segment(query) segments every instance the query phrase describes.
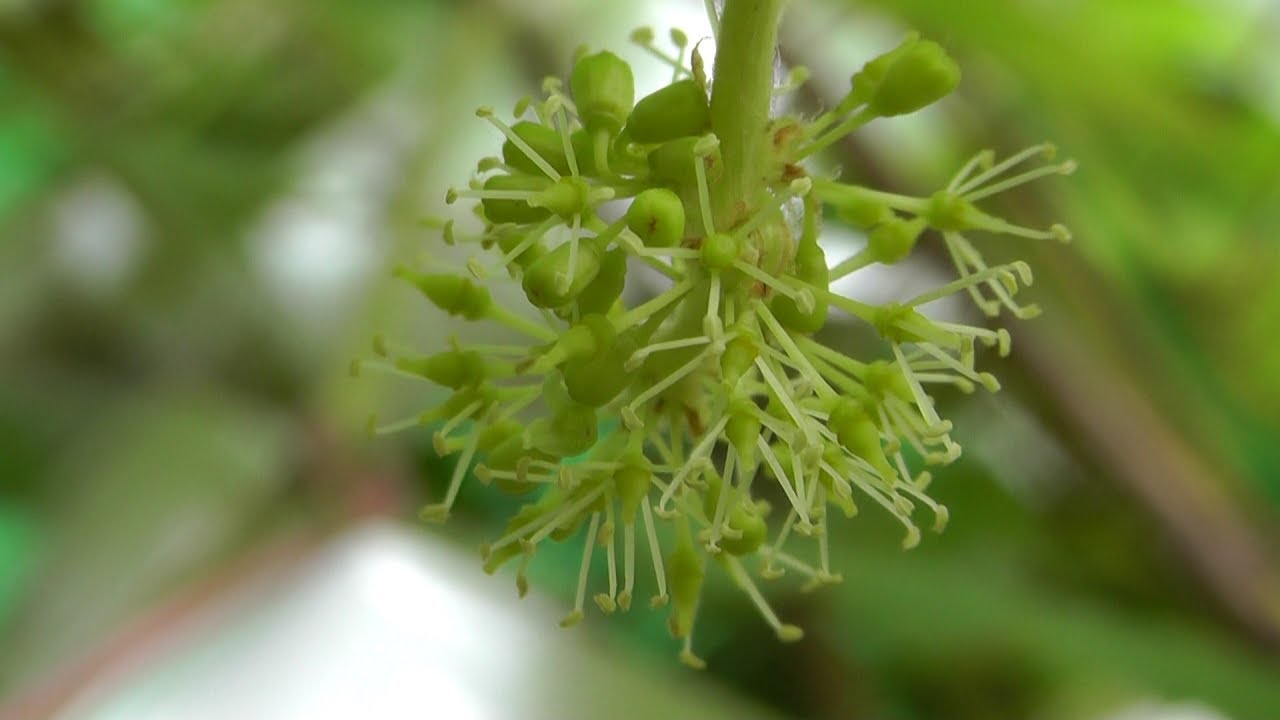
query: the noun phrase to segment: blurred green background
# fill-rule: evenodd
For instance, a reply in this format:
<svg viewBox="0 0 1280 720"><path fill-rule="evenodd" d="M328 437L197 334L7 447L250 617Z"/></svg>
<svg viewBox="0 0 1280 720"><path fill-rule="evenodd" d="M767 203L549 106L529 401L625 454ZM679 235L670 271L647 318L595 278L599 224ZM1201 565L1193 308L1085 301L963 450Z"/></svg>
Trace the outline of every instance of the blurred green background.
<svg viewBox="0 0 1280 720"><path fill-rule="evenodd" d="M391 262L443 256L437 239L419 223L498 141L471 111L483 103L506 109L550 73L563 73L576 45L620 47L635 24L680 25L702 16L701 2L182 0L1 0L0 5L0 707L51 709L85 680L85 657L111 658L123 628L195 593L272 547L322 542L370 515L412 524L417 505L440 494L452 460L434 458L426 432L368 440L365 416L427 406L430 390L345 374L377 332L424 346L463 330L388 281ZM1076 234L1073 246L984 241L988 256L1029 259L1044 317L1015 327L1014 357L987 362L1006 384L999 396L945 399L967 453L933 485L952 513L951 528L904 555L888 519L869 512L842 527L834 562L845 584L808 596L781 582L771 592L782 612L809 630L804 643L780 646L735 593L713 587L705 601L698 638L711 669L691 681L718 691L691 695L687 717L709 717L717 703L740 702L785 717L931 719L1183 717L1280 718L1280 41L1280 4L1267 0L974 0L792 0L781 57L814 70L801 110L835 101L853 71L913 27L949 47L966 71L959 93L931 111L861 133L834 158L848 173L900 192L929 193L978 148L1006 153L1049 138L1081 164L1075 177L1034 184L1000 198L999 211L1033 226L1062 219ZM671 675L675 650L657 613L587 622L600 660L637 684ZM469 555L510 506L469 488L447 528L413 528ZM539 593L567 596L577 551L535 565ZM945 269L945 258L924 258L919 273Z"/></svg>

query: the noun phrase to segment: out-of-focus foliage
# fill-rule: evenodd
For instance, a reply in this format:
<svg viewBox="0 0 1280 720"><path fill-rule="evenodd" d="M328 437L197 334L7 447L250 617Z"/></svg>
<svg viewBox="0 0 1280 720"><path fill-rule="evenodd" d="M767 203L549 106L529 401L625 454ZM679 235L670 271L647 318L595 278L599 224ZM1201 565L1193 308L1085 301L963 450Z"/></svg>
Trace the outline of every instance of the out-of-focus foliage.
<svg viewBox="0 0 1280 720"><path fill-rule="evenodd" d="M415 224L499 142L470 116L475 105L506 106L566 65L575 45L619 46L648 3L396 2L23 0L0 4L0 648L0 698L39 684L179 589L279 535L324 533L367 508L409 519L420 502L438 497L450 467L432 454L425 433L367 442L360 431L368 409L410 411L428 404L414 388L345 378L346 362L375 331L430 344L465 326L447 323L383 280L389 261L438 252ZM808 597L779 582L775 601L810 630L805 643L782 647L715 575L700 633L714 683L798 717L1100 718L1141 699L1196 700L1234 718L1273 719L1280 697L1276 643L1238 611L1241 590L1204 571L1224 540L1169 508L1219 508L1249 540L1274 555L1280 506L1280 151L1280 16L1265 4L1138 0L936 2L932 0L794 0L786 55L839 82L913 26L954 52L966 72L958 95L907 132L845 148L847 172L880 176L906 191L934 187L942 173L981 146L1007 150L1051 138L1082 166L1072 181L1008 198L1006 211L1020 219L1066 218L1078 241L1072 248L1034 247L1041 318L1017 342L1015 382L995 400L952 399L976 450L933 488L953 510L948 533L905 555L888 523L867 511L843 539L843 587ZM607 660L638 671L670 660L662 616L634 610L630 618L586 631L615 633ZM477 494L447 531L465 552L508 513ZM1134 485L1135 469L1190 457L1199 483ZM548 547L534 587L569 587L577 552ZM1104 394L1084 416L1070 412L1069 398L1119 386L1157 411L1153 416L1126 414L1132 404ZM1280 607L1273 562L1249 601ZM671 4L689 16L702 3ZM1098 437L1124 437L1109 452Z"/></svg>

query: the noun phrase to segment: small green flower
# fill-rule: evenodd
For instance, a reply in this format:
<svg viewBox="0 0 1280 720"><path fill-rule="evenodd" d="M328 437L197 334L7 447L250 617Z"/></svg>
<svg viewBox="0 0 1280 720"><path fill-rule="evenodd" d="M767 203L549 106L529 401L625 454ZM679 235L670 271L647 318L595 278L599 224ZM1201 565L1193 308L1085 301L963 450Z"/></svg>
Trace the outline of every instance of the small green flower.
<svg viewBox="0 0 1280 720"><path fill-rule="evenodd" d="M804 160L875 118L912 112L947 95L959 80L959 70L939 45L913 36L854 75L848 96L818 118L773 117L762 140L763 193L719 216L713 202L730 164L712 128L705 78L696 51L684 66L687 37L673 32L676 58L655 48L650 30L633 38L674 68L672 83L634 103L631 68L608 52L578 58L567 85L549 79L541 102L521 102L510 125L485 108L477 113L505 137L500 157L482 161L469 187L449 191L446 202L474 201L483 229L472 237L441 221L444 242L471 247L470 277L404 268L396 272L439 310L467 321L497 321L526 338L523 344L463 346L425 357L374 342L378 359L356 361L352 371L379 370L430 382L453 392L444 403L408 419L373 428L376 434L432 425L437 452L460 455L443 500L422 510L424 520L445 520L467 476L530 499L482 551L486 573L518 559L517 591L527 592L526 569L542 542L581 541L581 568L567 627L584 619L588 589L601 612L629 611L640 575L653 575L652 607L670 606L669 626L688 665L701 666L692 646L705 574L722 571L745 594L782 641L798 640L803 632L778 618L753 579L798 574L808 589L841 580L830 564L829 520L854 516L868 499L902 524L906 549L921 541L917 518L924 509L941 532L949 513L926 493L932 474L908 463L909 454L931 467L949 464L962 454L928 390L935 386L998 390L996 378L976 367L979 346L1009 353L1007 330L930 319L919 308L939 298L966 292L986 315L1034 316L1038 309L1015 298L1033 279L1024 262L988 266L969 238L974 233L1067 240L1061 225L1042 230L1015 225L978 208L981 200L1042 176L1072 172L1072 162L1053 163L1050 146L1033 147L998 163L989 151L974 157L942 190L922 198L883 192L804 169ZM874 306L833 292L833 283L873 263L895 264L938 236L955 264L957 279L900 302ZM880 354L854 359L817 339L832 313L850 316L874 329L884 341ZM820 238L827 208L869 233L865 249L830 268ZM630 268L641 264L669 280L666 289L637 303L623 299ZM502 275L517 279L529 308L520 312L497 302L485 284ZM604 553L608 574L598 586L591 577L597 550ZM619 199L630 203L617 219L602 206ZM641 552L649 556L649 572L636 568ZM798 71L787 82L792 90L807 76Z"/></svg>

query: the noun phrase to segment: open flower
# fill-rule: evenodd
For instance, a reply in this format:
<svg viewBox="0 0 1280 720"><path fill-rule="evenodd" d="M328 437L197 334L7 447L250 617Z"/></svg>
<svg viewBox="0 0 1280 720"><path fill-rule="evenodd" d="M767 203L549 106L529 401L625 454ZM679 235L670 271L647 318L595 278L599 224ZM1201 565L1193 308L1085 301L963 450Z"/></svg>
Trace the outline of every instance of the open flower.
<svg viewBox="0 0 1280 720"><path fill-rule="evenodd" d="M443 521L467 477L531 499L482 550L486 572L516 561L519 592L528 590L524 572L542 542L581 541L582 558L574 605L563 625L583 619L589 588L601 612L630 609L639 576L652 576L654 607L670 605L670 631L683 642L682 659L697 667L691 641L704 577L715 564L743 591L782 640L801 638L801 630L778 619L754 580L794 572L814 587L840 580L830 562L829 521L837 514L851 518L868 500L898 519L908 548L920 542L920 514L940 532L949 513L926 493L932 474L907 462L908 450L927 466L947 465L962 454L928 390L935 385L996 391L997 379L976 367L979 346L1009 352L1007 331L932 320L918 308L944 296L966 292L987 315L1031 316L1036 309L1015 299L1033 279L1025 263L988 266L967 237L972 233L1067 239L1059 225L1044 231L1016 226L978 209L982 199L1038 177L1071 172L1072 163L1046 164L1011 175L1017 167L1050 151L1042 145L997 163L989 152L975 157L944 189L928 197L907 197L809 174L802 161L875 118L911 112L948 94L960 73L940 46L913 36L854 75L849 94L829 112L812 119L781 117L770 120L765 190L728 222L713 213L711 195L727 170L721 142L711 131L708 91L696 54L683 66L684 35L672 34L680 56L666 56L643 31L635 39L676 69L672 83L636 103L630 66L608 52L579 57L567 85L549 79L540 102L522 101L508 124L487 108L477 113L504 136L500 157L483 160L470 186L449 191L446 202L475 201L484 228L471 237L442 222L444 240L473 248L469 277L409 268L396 271L441 311L471 321L500 322L527 339L522 345L454 346L433 356L419 356L376 343L377 359L356 361L356 372L374 369L420 378L453 391L441 406L374 430L378 433L430 425L438 453L460 455L443 500L422 510L424 519ZM833 293L832 283L873 263L899 263L931 229L939 233L958 269L958 279L902 302L874 306ZM867 323L885 342L879 357L850 358L815 339L834 311ZM827 206L869 232L865 250L829 268L820 237ZM644 264L670 281L666 289L636 304L623 301L629 266ZM496 303L485 283L503 275L516 279L539 320ZM616 199L630 200L625 214L609 220L601 205ZM605 554L608 575L592 582L595 553Z"/></svg>

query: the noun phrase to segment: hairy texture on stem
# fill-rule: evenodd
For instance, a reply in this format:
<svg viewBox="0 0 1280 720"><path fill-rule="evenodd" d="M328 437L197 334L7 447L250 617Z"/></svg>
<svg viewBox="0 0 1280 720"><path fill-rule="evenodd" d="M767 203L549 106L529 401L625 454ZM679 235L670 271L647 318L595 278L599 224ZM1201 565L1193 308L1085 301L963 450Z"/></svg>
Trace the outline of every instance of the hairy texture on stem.
<svg viewBox="0 0 1280 720"><path fill-rule="evenodd" d="M732 227L751 213L765 187L765 169L769 155L768 127L773 90L773 72L777 41L777 30L785 0L726 0L720 22L710 109L712 130L720 140L724 161L723 179L711 187L713 210L718 227Z"/></svg>

